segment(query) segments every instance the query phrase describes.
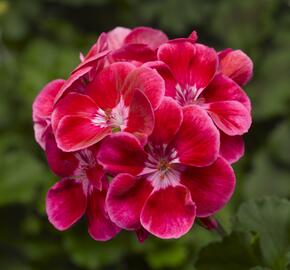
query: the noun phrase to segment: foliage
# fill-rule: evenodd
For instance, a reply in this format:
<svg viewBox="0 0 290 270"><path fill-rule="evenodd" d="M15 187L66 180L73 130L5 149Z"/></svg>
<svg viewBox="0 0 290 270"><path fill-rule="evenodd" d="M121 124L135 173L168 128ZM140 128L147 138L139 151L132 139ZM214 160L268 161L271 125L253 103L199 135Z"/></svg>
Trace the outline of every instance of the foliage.
<svg viewBox="0 0 290 270"><path fill-rule="evenodd" d="M290 165L290 119L289 115L290 93L289 89L290 33L289 0L246 0L242 1L212 0L70 0L0 0L0 152L1 156L0 201L0 268L5 270L72 269L121 269L202 269L217 270L222 269L281 270L289 268L290 214ZM221 240L214 232L208 232L196 226L189 234L179 240L163 241L151 237L141 246L131 234L122 233L114 240L107 243L97 243L84 234L86 227L83 221L69 231L61 233L54 230L48 222L44 210L45 193L56 179L48 170L40 150L33 139L31 115L31 102L43 85L53 78L66 78L69 72L78 62L78 53L84 51L94 42L101 31L106 31L117 25L131 27L139 25L155 26L162 29L171 37L188 35L195 28L199 33L201 41L217 48L231 47L243 49L253 58L255 65L255 74L252 82L245 89L252 99L254 120L252 130L246 137L247 154L235 167L238 185L232 201L218 216L229 234ZM266 194L277 198L263 198Z"/></svg>

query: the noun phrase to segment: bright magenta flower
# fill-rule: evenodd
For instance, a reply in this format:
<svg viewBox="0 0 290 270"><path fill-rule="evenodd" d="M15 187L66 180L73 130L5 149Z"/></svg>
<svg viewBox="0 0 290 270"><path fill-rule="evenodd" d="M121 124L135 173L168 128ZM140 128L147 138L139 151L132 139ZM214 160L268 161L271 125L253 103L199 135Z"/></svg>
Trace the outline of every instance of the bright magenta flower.
<svg viewBox="0 0 290 270"><path fill-rule="evenodd" d="M218 211L230 198L235 186L235 179L233 171L229 164L222 158L218 157L219 147L219 134L213 123L204 111L195 105L186 106L182 109L173 99L168 97L163 99L162 103L155 113L155 126L153 132L144 148L134 136L125 132L114 134L104 140L98 154L98 159L106 171L116 176L113 180L108 190L107 203L108 212L112 221L122 228L130 230L136 230L142 226L151 233L161 238L177 238L189 231L193 224L195 217L206 217Z"/></svg>

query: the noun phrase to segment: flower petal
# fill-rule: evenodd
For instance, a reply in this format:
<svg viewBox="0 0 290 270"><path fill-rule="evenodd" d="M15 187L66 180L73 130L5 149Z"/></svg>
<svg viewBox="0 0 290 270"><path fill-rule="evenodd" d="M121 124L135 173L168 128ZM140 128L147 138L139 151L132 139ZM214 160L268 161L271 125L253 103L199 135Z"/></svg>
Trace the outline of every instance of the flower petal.
<svg viewBox="0 0 290 270"><path fill-rule="evenodd" d="M120 96L120 92L124 83L125 79L128 75L134 68L133 64L123 62L121 63L115 63L102 70L95 78L93 81L88 84L86 90L86 94L90 96L94 100L98 106L104 110L110 109L114 108L119 101Z"/></svg>
<svg viewBox="0 0 290 270"><path fill-rule="evenodd" d="M211 117L215 123L222 131L228 135L232 136L237 135L241 135L247 132L251 125L251 117L250 113L240 102L234 101L221 101L219 102L214 102L209 104L208 111Z"/></svg>
<svg viewBox="0 0 290 270"><path fill-rule="evenodd" d="M141 178L137 179L133 176L129 174L121 173L113 179L110 185L107 196L106 203L109 215L113 222L114 222L119 226L125 229L132 230L136 230L141 227L140 222L140 214L145 202L153 189L149 182L145 179Z"/></svg>
<svg viewBox="0 0 290 270"><path fill-rule="evenodd" d="M244 105L248 110L249 111L251 111L251 105L250 100L245 92L241 89L239 85L234 82L234 81L222 74L219 74L215 76L215 77L209 85L204 91L202 94L202 97L205 98L206 103L209 103L219 101L237 101Z"/></svg>
<svg viewBox="0 0 290 270"><path fill-rule="evenodd" d="M183 121L181 126L179 130L174 139L173 146L177 151L178 157L180 162L188 165L200 167L209 165L215 161L218 155L219 151L219 142L220 138L219 136L219 132L215 126L210 118L205 111L197 106L193 105L194 106L187 106L183 108Z"/></svg>
<svg viewBox="0 0 290 270"><path fill-rule="evenodd" d="M178 40L175 42L171 42L161 45L158 51L158 59L164 62L171 68L172 72L179 84L180 84L181 88L185 88L189 86L194 86L198 89L202 89L206 87L212 79L216 72L218 63L218 58L216 53L213 49L201 44L191 42L183 40Z"/></svg>
<svg viewBox="0 0 290 270"><path fill-rule="evenodd" d="M61 119L66 116L80 116L93 118L96 114L99 108L98 107L96 103L88 96L77 93L69 93L67 96L58 102L52 114L51 119L52 128L54 132L55 133Z"/></svg>
<svg viewBox="0 0 290 270"><path fill-rule="evenodd" d="M155 124L153 132L150 137L150 141L154 144L168 144L172 140L179 129L181 125L183 117L182 110L178 104L170 97L164 97L161 104L155 112Z"/></svg>
<svg viewBox="0 0 290 270"><path fill-rule="evenodd" d="M129 133L125 132L119 132L113 134L105 139L101 144L100 149L97 156L98 162L103 166L104 170L112 174L123 173L129 173L133 175L136 175L142 171L144 167L144 163L147 155L142 148L137 138L133 135Z"/></svg>
<svg viewBox="0 0 290 270"><path fill-rule="evenodd" d="M131 31L131 29L122 27L117 27L107 33L107 40L109 49L114 50L119 49L124 43L125 38L126 38Z"/></svg>
<svg viewBox="0 0 290 270"><path fill-rule="evenodd" d="M133 96L131 103L129 107L129 113L128 117L127 126L124 131L125 131L132 133L134 133L137 137L139 133L140 134L150 135L152 133L154 126L154 113L151 105L148 99L145 95L145 94L138 90L136 90Z"/></svg>
<svg viewBox="0 0 290 270"><path fill-rule="evenodd" d="M125 39L124 42L126 44L145 44L147 45L153 50L157 49L160 45L168 41L168 36L167 38L166 34L159 30L148 27L135 27L131 32Z"/></svg>
<svg viewBox="0 0 290 270"><path fill-rule="evenodd" d="M37 121L45 119L50 118L54 105L54 101L56 96L60 90L63 85L65 81L61 79L57 79L50 82L46 85L43 88L40 92L35 99L33 103L33 121Z"/></svg>
<svg viewBox="0 0 290 270"><path fill-rule="evenodd" d="M229 164L222 158L218 158L215 163L207 167L198 168L196 167L188 167L181 175L181 184L187 186L191 193L192 200L196 205L196 213L197 217L206 217L214 213L222 208L229 200L233 193L235 186L235 176L233 170Z"/></svg>
<svg viewBox="0 0 290 270"><path fill-rule="evenodd" d="M220 132L221 143L220 146L220 155L230 163L233 163L237 161L244 155L244 151L245 149L243 137L238 135L236 136L229 136L222 132Z"/></svg>
<svg viewBox="0 0 290 270"><path fill-rule="evenodd" d="M52 171L57 175L61 177L70 176L74 175L75 170L79 167L79 162L75 155L75 153L72 153L64 152L58 148L53 133L49 132L46 137L46 144L45 151L48 164Z"/></svg>
<svg viewBox="0 0 290 270"><path fill-rule="evenodd" d="M83 191L82 184L74 180L68 179L64 179L57 183L51 188L49 190L46 197L46 211L50 222L56 229L61 230L65 230L72 226L76 222L82 217L85 211L87 203L86 197Z"/></svg>
<svg viewBox="0 0 290 270"><path fill-rule="evenodd" d="M79 116L65 116L60 122L56 131L56 140L58 147L62 150L67 152L76 151L86 148L100 141L109 134L111 133L111 127L100 127L96 125L92 122L92 119Z"/></svg>
<svg viewBox="0 0 290 270"><path fill-rule="evenodd" d="M123 87L122 94L126 105L130 103L133 96L135 90L138 89L146 95L150 102L154 110L159 106L161 102L165 92L165 88L164 81L157 71L150 68L144 67L139 67L130 73L126 79Z"/></svg>
<svg viewBox="0 0 290 270"><path fill-rule="evenodd" d="M245 85L252 78L253 72L253 63L251 59L242 51L240 50L235 50L227 49L219 53L220 62L220 66L219 67L222 72L222 73L226 75L232 79L237 83L240 85Z"/></svg>
<svg viewBox="0 0 290 270"><path fill-rule="evenodd" d="M88 199L88 204L86 214L87 219L88 223L88 231L90 235L94 240L101 241L106 241L112 239L121 229L114 224L110 219L107 211L105 203L106 195L106 190L100 191L91 187L89 192Z"/></svg>
<svg viewBox="0 0 290 270"><path fill-rule="evenodd" d="M189 190L183 186L177 186L173 187L171 186L164 189L160 189L152 193L146 202L143 209L141 213L141 223L144 228L151 233L156 236L160 238L166 239L171 238L178 238L187 233L191 228L194 222L196 210L195 204L193 203L191 199Z"/></svg>
<svg viewBox="0 0 290 270"><path fill-rule="evenodd" d="M43 150L45 150L45 146L46 134L49 129L49 126L48 121L44 120L42 120L34 122L33 127L34 131L34 135L36 142L40 145Z"/></svg>

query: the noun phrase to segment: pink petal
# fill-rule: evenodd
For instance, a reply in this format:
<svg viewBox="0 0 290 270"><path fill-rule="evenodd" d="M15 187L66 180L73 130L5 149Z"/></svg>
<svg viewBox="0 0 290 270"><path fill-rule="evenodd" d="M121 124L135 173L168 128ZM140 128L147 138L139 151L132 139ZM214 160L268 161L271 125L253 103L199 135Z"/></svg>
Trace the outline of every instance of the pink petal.
<svg viewBox="0 0 290 270"><path fill-rule="evenodd" d="M221 209L229 200L233 193L235 186L235 176L233 170L229 164L222 158L218 158L215 163L207 167L198 168L196 167L188 167L186 171L182 173L181 178L181 183L186 186L187 186L191 193L192 200L196 205L196 215L199 217L205 217L211 215Z"/></svg>
<svg viewBox="0 0 290 270"><path fill-rule="evenodd" d="M166 63L171 69L173 74L178 82L183 89L189 86L196 86L197 89L202 89L206 87L212 79L215 74L217 69L218 61L217 55L214 49L208 47L200 44L194 43L188 41L180 40L181 41L171 42L161 45L158 51L158 59Z"/></svg>
<svg viewBox="0 0 290 270"><path fill-rule="evenodd" d="M253 74L253 63L249 56L246 55L243 51L239 50L234 50L228 49L219 53L220 63L220 69L222 73L226 75L232 79L237 83L240 85L245 85L252 78Z"/></svg>
<svg viewBox="0 0 290 270"><path fill-rule="evenodd" d="M162 44L168 41L167 35L162 32L163 31L158 30L148 27L138 27L133 29L129 35L125 38L124 43L127 44L144 44L148 45L151 49L155 50L156 49Z"/></svg>
<svg viewBox="0 0 290 270"><path fill-rule="evenodd" d="M88 204L87 208L86 215L88 222L88 231L90 235L94 240L101 241L106 241L112 239L121 229L114 224L110 219L108 215L105 203L106 191L100 191L92 187L89 192L88 199Z"/></svg>
<svg viewBox="0 0 290 270"><path fill-rule="evenodd" d="M230 163L233 163L237 161L244 155L244 151L245 149L243 137L238 135L236 136L229 136L222 132L220 132L221 143L220 146L220 155Z"/></svg>
<svg viewBox="0 0 290 270"><path fill-rule="evenodd" d="M33 127L34 131L34 135L36 142L40 145L43 150L45 150L45 148L46 134L49 128L49 126L48 121L44 120L42 120L34 122Z"/></svg>
<svg viewBox="0 0 290 270"><path fill-rule="evenodd" d="M102 178L103 178L105 173L103 169L103 167L98 164L97 163L94 167L90 167L86 170L86 174L89 181L91 185L95 188L99 190L102 190Z"/></svg>
<svg viewBox="0 0 290 270"><path fill-rule="evenodd" d="M63 85L65 81L61 79L57 79L50 82L46 85L43 88L40 92L35 99L33 103L33 121L37 121L45 119L50 118L54 105L54 100L56 96L60 90Z"/></svg>
<svg viewBox="0 0 290 270"><path fill-rule="evenodd" d="M87 202L86 197L83 191L82 184L74 180L68 179L64 179L57 183L51 188L49 190L46 197L46 211L50 222L56 229L61 230L65 230L72 226L76 222L82 217L85 211Z"/></svg>
<svg viewBox="0 0 290 270"><path fill-rule="evenodd" d="M137 138L133 135L129 133L125 132L119 132L113 134L105 139L102 143L99 151L97 157L99 163L103 166L104 170L112 174L123 173L129 173L133 175L136 175L142 171L144 167L144 163L147 155L142 148Z"/></svg>
<svg viewBox="0 0 290 270"><path fill-rule="evenodd" d="M144 204L146 200L150 194L153 188L147 180L143 179L137 179L133 176L129 174L122 173L115 177L111 183L108 192L106 202L107 207L109 215L112 221L122 228L130 230L136 230L140 228L140 214Z"/></svg>
<svg viewBox="0 0 290 270"><path fill-rule="evenodd" d="M191 228L194 222L196 210L195 204L192 201L188 189L183 186L176 186L174 187L170 186L165 189L161 189L153 192L147 200L141 213L141 223L144 228L151 233L156 236L160 238L166 239L171 238L178 238L187 233Z"/></svg>
<svg viewBox="0 0 290 270"><path fill-rule="evenodd" d="M177 151L180 162L188 165L200 167L209 165L215 161L218 155L219 151L219 139L220 141L219 133L217 129L210 118L205 111L197 106L193 105L194 106L187 106L183 108L183 121L178 133L175 137L173 144L173 146Z"/></svg>
<svg viewBox="0 0 290 270"><path fill-rule="evenodd" d="M153 133L150 137L150 141L154 144L168 144L172 140L179 129L181 125L183 117L182 113L182 109L180 107L172 98L168 97L164 97L161 104L155 112L155 125Z"/></svg>
<svg viewBox="0 0 290 270"><path fill-rule="evenodd" d="M69 93L67 96L58 102L52 114L51 118L52 128L54 132L55 133L61 119L66 116L80 116L92 118L95 116L99 108L98 107L96 103L88 96L77 93Z"/></svg>
<svg viewBox="0 0 290 270"><path fill-rule="evenodd" d="M130 72L134 69L133 65L129 63L124 62L122 63L115 63L102 70L95 78L93 81L88 84L86 90L86 94L90 96L94 100L98 106L104 110L110 109L114 108L119 101L120 96L120 92L126 78Z"/></svg>
<svg viewBox="0 0 290 270"><path fill-rule="evenodd" d="M75 170L79 167L79 162L74 153L63 152L63 151L58 148L53 133L49 132L46 137L46 145L45 149L47 161L49 166L53 172L57 175L61 177L70 176L74 175Z"/></svg>
<svg viewBox="0 0 290 270"><path fill-rule="evenodd" d="M108 39L108 41L107 39L109 49L114 50L119 49L123 44L126 37L131 31L132 30L127 28L121 27L117 27L107 33Z"/></svg>
<svg viewBox="0 0 290 270"><path fill-rule="evenodd" d="M106 33L101 33L96 42L90 49L89 51L84 58L84 61L81 62L83 62L87 60L88 59L90 59L95 56L99 54L98 53L105 51L108 49L108 43L107 45L108 38L108 34Z"/></svg>
<svg viewBox="0 0 290 270"><path fill-rule="evenodd" d="M95 125L92 121L92 119L79 116L65 116L60 122L57 129L55 134L58 147L62 150L67 152L76 151L86 148L100 141L109 134L111 133L111 127L100 127Z"/></svg>
<svg viewBox="0 0 290 270"><path fill-rule="evenodd" d="M189 36L190 39L192 39L192 41L196 42L198 38L197 32L196 31L192 31L190 35Z"/></svg>
<svg viewBox="0 0 290 270"><path fill-rule="evenodd" d="M229 101L234 100L239 102L245 106L248 110L249 111L251 111L251 107L250 100L245 92L241 89L239 85L235 83L235 82L224 75L222 74L217 74L207 88L204 91L202 95L205 99L206 103L209 103L219 101Z"/></svg>
<svg viewBox="0 0 290 270"><path fill-rule="evenodd" d="M131 103L129 107L129 112L127 126L125 130L123 130L132 133L136 134L134 135L142 134L149 135L152 133L154 126L154 113L150 103L148 99L145 95L145 94L138 90L136 90L133 96Z"/></svg>
<svg viewBox="0 0 290 270"><path fill-rule="evenodd" d="M215 123L222 131L228 135L232 136L237 135L241 135L247 132L251 125L251 116L249 112L240 102L234 101L222 101L218 102L214 102L209 104L208 112Z"/></svg>
<svg viewBox="0 0 290 270"><path fill-rule="evenodd" d="M162 100L165 91L165 87L164 82L162 78L157 72L158 71L145 67L140 67L131 72L126 79L123 89L122 94L124 98L125 104L129 104L133 95L135 90L137 89L141 91L146 95L150 102L154 110L159 106Z"/></svg>

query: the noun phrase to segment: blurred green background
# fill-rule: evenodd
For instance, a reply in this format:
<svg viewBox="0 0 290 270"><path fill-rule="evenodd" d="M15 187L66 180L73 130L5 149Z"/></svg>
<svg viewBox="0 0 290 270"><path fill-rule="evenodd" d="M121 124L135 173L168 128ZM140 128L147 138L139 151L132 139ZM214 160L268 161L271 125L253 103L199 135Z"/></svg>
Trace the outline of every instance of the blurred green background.
<svg viewBox="0 0 290 270"><path fill-rule="evenodd" d="M289 269L290 251L290 152L290 2L286 0L105 0L0 0L0 201L0 269L7 270L77 269L116 270L174 269L235 270ZM87 234L85 220L79 223L71 229L62 233L54 230L47 220L44 210L44 200L46 191L57 179L49 170L42 152L34 140L31 117L31 104L38 91L49 81L55 78L66 78L79 61L79 51L86 52L102 31L107 31L116 26L134 27L144 25L160 28L172 38L186 36L194 29L198 31L200 42L219 49L229 47L242 49L253 59L255 66L253 81L245 88L253 103L253 126L246 138L246 155L235 167L238 182L235 195L227 207L217 215L229 235L222 240L215 232L208 232L196 225L189 234L178 240L161 240L151 237L142 245L138 243L133 234L123 232L113 240L105 243L92 241Z"/></svg>

